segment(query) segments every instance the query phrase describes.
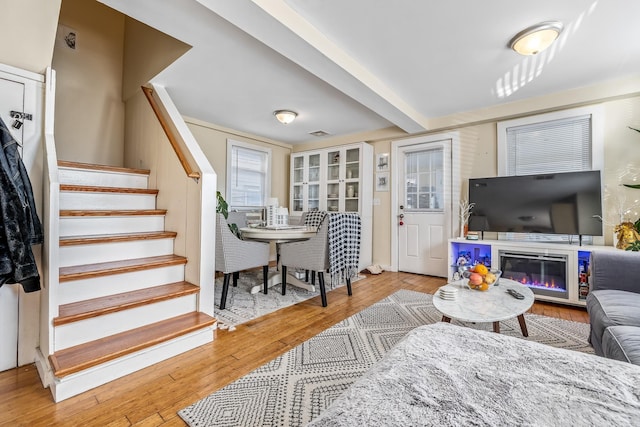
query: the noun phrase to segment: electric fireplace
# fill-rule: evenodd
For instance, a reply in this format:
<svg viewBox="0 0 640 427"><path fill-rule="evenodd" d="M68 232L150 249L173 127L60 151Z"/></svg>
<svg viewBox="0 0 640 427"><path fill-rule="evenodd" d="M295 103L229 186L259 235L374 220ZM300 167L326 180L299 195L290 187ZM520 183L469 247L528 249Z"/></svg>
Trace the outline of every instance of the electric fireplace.
<svg viewBox="0 0 640 427"><path fill-rule="evenodd" d="M555 254L545 254L499 250L499 261L502 272L502 277L516 281L530 288L535 294L560 298L569 299L567 287L567 255Z"/></svg>

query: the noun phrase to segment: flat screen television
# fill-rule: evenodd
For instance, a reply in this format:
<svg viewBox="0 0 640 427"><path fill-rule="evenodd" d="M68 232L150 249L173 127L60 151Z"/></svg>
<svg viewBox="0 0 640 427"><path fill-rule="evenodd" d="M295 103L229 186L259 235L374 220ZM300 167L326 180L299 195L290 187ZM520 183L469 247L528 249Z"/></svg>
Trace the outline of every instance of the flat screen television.
<svg viewBox="0 0 640 427"><path fill-rule="evenodd" d="M475 231L556 234L602 236L603 232L602 222L598 217L602 217L601 185L600 171L584 171L576 172L469 179L469 203L474 203L469 220L469 229Z"/></svg>

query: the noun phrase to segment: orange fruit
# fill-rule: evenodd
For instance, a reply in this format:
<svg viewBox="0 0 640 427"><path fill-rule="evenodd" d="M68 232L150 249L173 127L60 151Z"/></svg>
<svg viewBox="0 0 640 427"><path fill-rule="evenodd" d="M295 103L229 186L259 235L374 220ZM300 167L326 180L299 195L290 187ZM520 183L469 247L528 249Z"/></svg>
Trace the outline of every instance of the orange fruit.
<svg viewBox="0 0 640 427"><path fill-rule="evenodd" d="M479 286L479 290L482 291L487 291L489 288L489 284L488 284L485 282L484 282Z"/></svg>
<svg viewBox="0 0 640 427"><path fill-rule="evenodd" d="M482 264L478 264L474 267L473 271L481 275L486 275L488 272L488 270L486 266Z"/></svg>

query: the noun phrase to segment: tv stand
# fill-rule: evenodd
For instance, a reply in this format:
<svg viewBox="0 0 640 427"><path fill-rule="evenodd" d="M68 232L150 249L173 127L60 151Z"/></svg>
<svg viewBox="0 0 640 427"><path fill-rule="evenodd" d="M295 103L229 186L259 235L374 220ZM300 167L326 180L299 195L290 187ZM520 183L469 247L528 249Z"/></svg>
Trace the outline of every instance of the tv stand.
<svg viewBox="0 0 640 427"><path fill-rule="evenodd" d="M566 262L566 294L562 297L536 294L536 299L539 300L571 305L584 306L588 288L587 280L589 272L588 268L591 250L595 249L618 250L611 246L598 246L592 245L582 246L582 240L579 245L554 242L536 242L501 240L468 240L459 238L449 239L448 261L450 266L448 280L454 280L454 274L457 270L458 258L462 255L471 257L468 262L472 263L483 263L492 269L500 269L500 252L518 252L524 254L545 257L561 256Z"/></svg>

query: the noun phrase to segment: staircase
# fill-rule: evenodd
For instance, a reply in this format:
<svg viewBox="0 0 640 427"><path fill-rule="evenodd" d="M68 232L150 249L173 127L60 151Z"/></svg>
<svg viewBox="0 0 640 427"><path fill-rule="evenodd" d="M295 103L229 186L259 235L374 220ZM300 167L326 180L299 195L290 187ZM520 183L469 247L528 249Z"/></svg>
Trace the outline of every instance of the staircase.
<svg viewBox="0 0 640 427"><path fill-rule="evenodd" d="M157 190L148 189L149 171L60 161L59 288L57 293L58 315L53 320L53 352L49 360L54 379L51 386L55 401L60 401L213 340L216 319L198 311L199 287L184 280L187 258L173 254L176 233L163 230L166 211L156 209Z"/></svg>

